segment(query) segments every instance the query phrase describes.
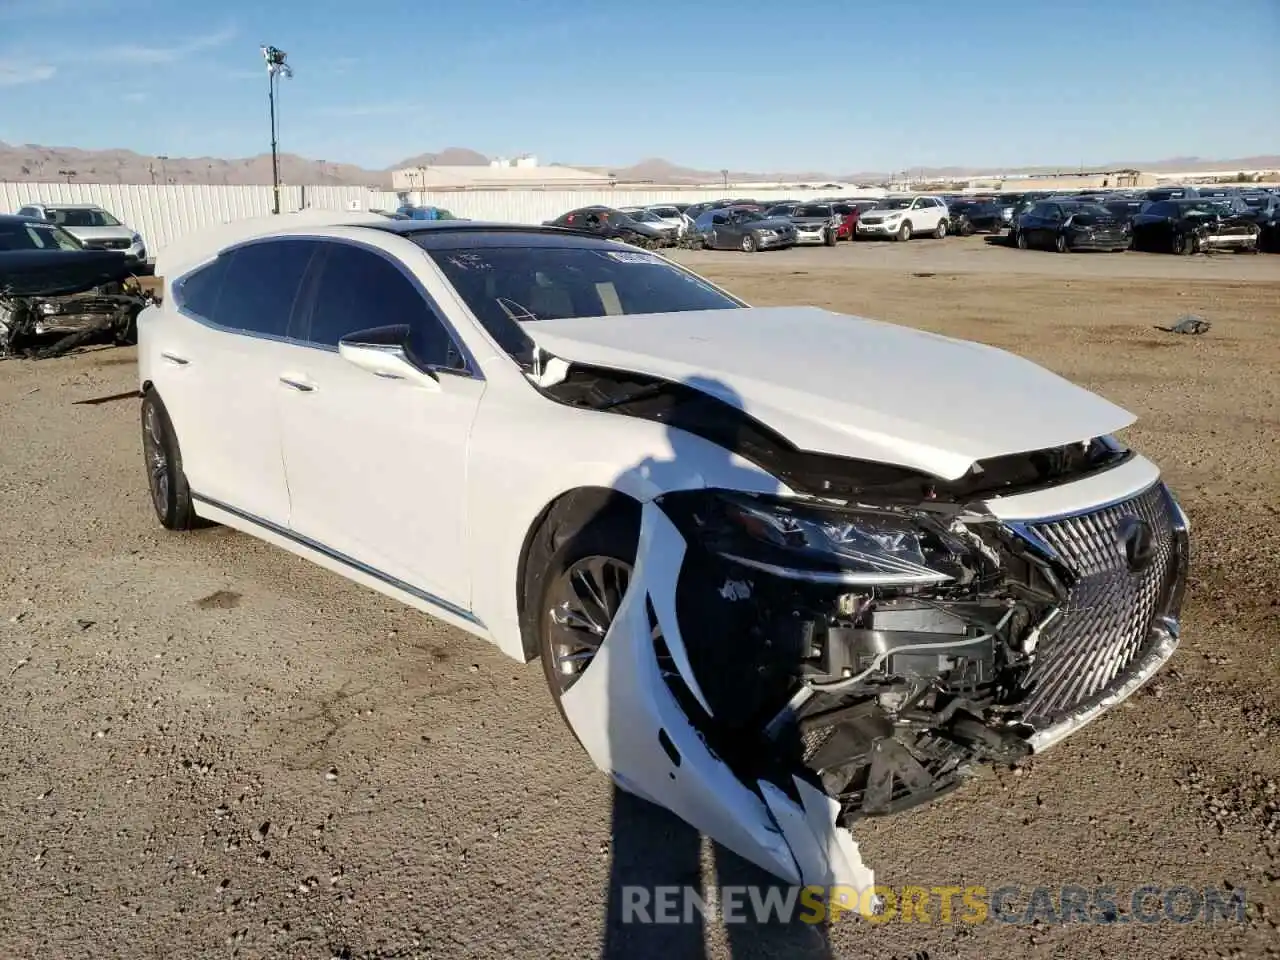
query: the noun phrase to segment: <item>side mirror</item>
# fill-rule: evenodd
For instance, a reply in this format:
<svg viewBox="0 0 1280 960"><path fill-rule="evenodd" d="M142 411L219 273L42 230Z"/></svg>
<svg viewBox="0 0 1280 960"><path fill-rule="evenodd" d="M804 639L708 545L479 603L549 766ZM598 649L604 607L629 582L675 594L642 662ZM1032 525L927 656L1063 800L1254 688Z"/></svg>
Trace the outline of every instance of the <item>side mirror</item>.
<svg viewBox="0 0 1280 960"><path fill-rule="evenodd" d="M342 338L338 345L339 355L345 360L360 368L385 379L402 380L433 390L439 390L439 382L434 374L419 367L411 360L409 344L410 326L401 324L379 327L354 332Z"/></svg>

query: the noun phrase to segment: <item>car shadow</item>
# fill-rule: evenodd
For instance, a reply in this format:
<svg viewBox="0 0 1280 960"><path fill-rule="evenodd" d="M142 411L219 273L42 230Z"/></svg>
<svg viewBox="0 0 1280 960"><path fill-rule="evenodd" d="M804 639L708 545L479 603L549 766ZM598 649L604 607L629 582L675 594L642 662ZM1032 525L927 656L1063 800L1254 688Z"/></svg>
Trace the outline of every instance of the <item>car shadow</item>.
<svg viewBox="0 0 1280 960"><path fill-rule="evenodd" d="M707 956L707 938L715 936L712 925L721 925L732 958L771 957L822 960L833 957L825 925L801 922L799 906L787 917L756 915L750 890L737 896L738 909L730 910L720 892L728 887L755 888L756 903L798 892L777 878L703 836L676 815L623 788L615 776L611 818L611 856L601 960L649 960L658 956L682 960ZM669 424L669 456L647 458L619 476L653 480L662 489L682 478L703 478L708 486L733 485L737 476L745 488L760 488L760 473L727 452L735 446L736 432L715 445ZM610 714L606 733L614 756L637 737L658 737L658 731L629 729L623 718ZM622 667L623 659L610 657L602 666L611 671L607 681L611 704L633 687L637 679ZM688 379L686 383L734 407L742 407L741 397L721 381L705 377ZM663 888L676 888L675 922L659 922L655 899ZM647 922L627 905L638 887L646 891L655 907ZM704 883L704 849L712 862L710 890ZM719 904L702 911L696 903Z"/></svg>
<svg viewBox="0 0 1280 960"><path fill-rule="evenodd" d="M1003 233L986 235L984 238L985 243L989 245L1016 248L1016 243L1014 239L1012 231Z"/></svg>

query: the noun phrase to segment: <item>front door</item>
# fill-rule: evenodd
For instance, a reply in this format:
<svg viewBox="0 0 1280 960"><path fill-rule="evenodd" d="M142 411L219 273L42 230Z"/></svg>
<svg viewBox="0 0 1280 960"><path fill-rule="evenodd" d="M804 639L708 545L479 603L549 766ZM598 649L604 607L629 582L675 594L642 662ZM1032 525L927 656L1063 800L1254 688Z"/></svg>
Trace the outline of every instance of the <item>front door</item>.
<svg viewBox="0 0 1280 960"><path fill-rule="evenodd" d="M407 584L429 598L466 611L470 605L470 572L462 559L467 515L467 444L484 385L477 371L467 370L445 324L419 283L394 256L373 247L344 242L328 242L306 319L299 329L308 346L296 363L279 371L285 469L292 501L291 528L298 535L387 579ZM393 324L410 325L416 358L439 367L434 387L383 378L348 363L337 352L339 339L356 331ZM413 247L410 256L427 256Z"/></svg>

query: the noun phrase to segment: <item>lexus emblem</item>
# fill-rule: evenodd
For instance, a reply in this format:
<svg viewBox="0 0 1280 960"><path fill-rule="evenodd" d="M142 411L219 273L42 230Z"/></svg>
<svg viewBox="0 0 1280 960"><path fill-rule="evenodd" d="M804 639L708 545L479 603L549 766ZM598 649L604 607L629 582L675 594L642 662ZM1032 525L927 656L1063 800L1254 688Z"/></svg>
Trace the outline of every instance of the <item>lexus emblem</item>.
<svg viewBox="0 0 1280 960"><path fill-rule="evenodd" d="M1123 549L1127 566L1131 572L1138 573L1146 569L1155 557L1155 541L1151 527L1145 520L1134 516L1127 516L1118 525L1118 538Z"/></svg>

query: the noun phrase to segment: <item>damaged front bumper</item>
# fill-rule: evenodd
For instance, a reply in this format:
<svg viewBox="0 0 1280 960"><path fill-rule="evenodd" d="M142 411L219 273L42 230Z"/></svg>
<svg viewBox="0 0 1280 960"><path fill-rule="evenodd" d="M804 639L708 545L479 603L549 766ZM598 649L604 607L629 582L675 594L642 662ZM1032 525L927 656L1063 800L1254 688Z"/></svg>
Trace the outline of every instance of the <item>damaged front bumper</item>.
<svg viewBox="0 0 1280 960"><path fill-rule="evenodd" d="M971 507L932 516L934 506L911 510L942 546L928 554L881 556L869 565L784 563L785 550L749 551L741 536L726 537L710 519L715 492L677 494L644 504L634 577L594 659L561 698L564 714L593 761L623 788L669 809L714 840L790 883L869 891L875 875L862 861L849 828L861 817L894 813L934 799L958 785L983 762L1008 762L1048 748L1133 693L1174 653L1188 558L1187 517L1159 481L1115 502L1035 520L1005 520ZM927 576L944 549L949 552L945 575ZM901 531L890 522L880 543L900 543Z"/></svg>

